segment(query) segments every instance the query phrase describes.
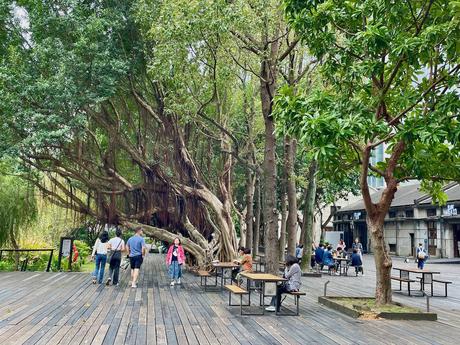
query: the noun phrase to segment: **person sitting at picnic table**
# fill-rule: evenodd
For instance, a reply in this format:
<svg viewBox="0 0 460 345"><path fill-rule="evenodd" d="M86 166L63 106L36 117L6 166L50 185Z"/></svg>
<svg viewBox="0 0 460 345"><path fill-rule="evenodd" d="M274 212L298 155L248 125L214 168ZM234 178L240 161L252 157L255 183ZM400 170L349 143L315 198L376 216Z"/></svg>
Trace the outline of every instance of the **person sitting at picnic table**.
<svg viewBox="0 0 460 345"><path fill-rule="evenodd" d="M362 264L361 256L358 253L357 249L354 249L351 258L351 266L355 267L355 272L357 277L358 275L358 273L361 272L363 276L364 274Z"/></svg>
<svg viewBox="0 0 460 345"><path fill-rule="evenodd" d="M289 254L286 259L285 266L285 270L283 276L287 281L277 286L276 296L272 297L272 299L269 307L265 310L273 312L275 311L279 312L281 305L281 297L283 293L295 291L299 291L301 284L301 270L297 258Z"/></svg>
<svg viewBox="0 0 460 345"><path fill-rule="evenodd" d="M303 245L301 244L297 244L297 246L295 252L295 257L299 260L303 259L302 258L303 252Z"/></svg>
<svg viewBox="0 0 460 345"><path fill-rule="evenodd" d="M244 255L244 247L240 246L237 251L237 255L238 255L237 259L233 260L233 262L239 264L242 262ZM235 281L236 281L236 277L239 272L240 272L241 268L242 267L237 267L232 270L232 280Z"/></svg>
<svg viewBox="0 0 460 345"><path fill-rule="evenodd" d="M315 261L318 266L320 266L320 269L322 269L323 265L324 246L324 244L322 243L320 243L318 247L316 248L315 253Z"/></svg>
<svg viewBox="0 0 460 345"><path fill-rule="evenodd" d="M424 267L425 262L428 256L421 242L419 245L416 250L417 264L418 269L423 269Z"/></svg>
<svg viewBox="0 0 460 345"><path fill-rule="evenodd" d="M337 275L338 275L337 270L337 266L333 259L332 246L329 245L324 253L323 258L323 265L328 267L331 272Z"/></svg>
<svg viewBox="0 0 460 345"><path fill-rule="evenodd" d="M337 245L336 250L339 252L344 251L346 247L346 245L344 241L343 240L342 238Z"/></svg>
<svg viewBox="0 0 460 345"><path fill-rule="evenodd" d="M251 253L251 249L247 248L244 248L243 253L244 251L244 254L240 262L238 262L240 265L240 271L237 273L236 278L237 285L241 285L242 284L242 280L240 277L241 273L246 272L252 272L253 270L253 266Z"/></svg>

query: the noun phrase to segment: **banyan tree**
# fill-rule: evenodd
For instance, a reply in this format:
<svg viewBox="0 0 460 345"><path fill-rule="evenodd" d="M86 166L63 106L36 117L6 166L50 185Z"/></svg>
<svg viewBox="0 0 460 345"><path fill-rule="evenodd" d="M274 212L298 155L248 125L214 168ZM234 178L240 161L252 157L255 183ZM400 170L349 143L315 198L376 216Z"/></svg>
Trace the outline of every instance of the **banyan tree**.
<svg viewBox="0 0 460 345"><path fill-rule="evenodd" d="M200 265L212 258L231 259L237 246L235 227L232 220L231 177L233 160L229 138L218 129L217 140L194 122L193 117L198 113L214 112L222 106L215 91L216 75L200 70L201 78L210 79L208 100L192 108L172 106L171 99L182 89L175 85L175 76L156 81L148 71L145 52L148 48L131 16L132 3L127 1L117 5L74 3L56 5L51 2L40 4L25 3L21 9L27 14L26 20L19 20L11 12L2 19L9 30L1 44L0 57L3 62L1 74L2 153L21 162L21 171L28 171L23 175L56 204L109 224L122 224L128 227L143 226L146 234L160 240L170 241L180 235L185 248ZM217 62L215 58L209 68L215 72ZM224 129L225 125L217 119L212 121Z"/></svg>

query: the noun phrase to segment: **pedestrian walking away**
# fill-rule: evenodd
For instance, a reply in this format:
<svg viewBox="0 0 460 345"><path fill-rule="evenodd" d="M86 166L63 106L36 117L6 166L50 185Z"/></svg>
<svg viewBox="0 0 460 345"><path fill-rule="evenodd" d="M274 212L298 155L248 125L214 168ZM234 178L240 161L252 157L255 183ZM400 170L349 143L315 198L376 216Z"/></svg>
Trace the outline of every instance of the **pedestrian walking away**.
<svg viewBox="0 0 460 345"><path fill-rule="evenodd" d="M417 265L418 269L423 269L424 267L424 265L428 257L428 256L422 244L423 243L419 243L419 247L417 247L416 251Z"/></svg>
<svg viewBox="0 0 460 345"><path fill-rule="evenodd" d="M168 272L171 279L170 285L173 286L176 284L181 284L181 270L182 266L185 262L185 254L179 238L176 237L173 242L173 243L169 248L166 257L166 263L168 268Z"/></svg>
<svg viewBox="0 0 460 345"><path fill-rule="evenodd" d="M107 280L106 285L114 284L112 285L118 285L119 281L119 275L120 267L122 256L122 252L125 251L125 242L121 237L122 233L121 229L117 227L116 231L116 235L114 238L110 239L109 243L110 255L108 260L109 262L109 276Z"/></svg>
<svg viewBox="0 0 460 345"><path fill-rule="evenodd" d="M93 249L91 259L95 261L95 269L93 272L93 284L97 283L102 284L107 258L108 247L109 235L105 230L96 241Z"/></svg>
<svg viewBox="0 0 460 345"><path fill-rule="evenodd" d="M132 288L137 288L137 285L139 273L144 258L146 254L146 248L145 241L143 237L143 228L138 226L135 230L135 235L129 238L126 244L126 248L129 257L131 270L131 279L130 284Z"/></svg>

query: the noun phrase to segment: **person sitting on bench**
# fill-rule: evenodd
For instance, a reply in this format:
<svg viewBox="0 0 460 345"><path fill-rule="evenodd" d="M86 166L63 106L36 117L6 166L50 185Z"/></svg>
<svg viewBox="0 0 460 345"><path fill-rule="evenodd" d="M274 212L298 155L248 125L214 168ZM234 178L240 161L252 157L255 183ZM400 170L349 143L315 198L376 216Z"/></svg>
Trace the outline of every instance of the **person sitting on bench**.
<svg viewBox="0 0 460 345"><path fill-rule="evenodd" d="M241 260L242 261L237 262L241 265L240 269L236 275L236 281L238 286L242 285L241 273L244 272L252 272L253 270L253 265L251 253L251 249L247 248L244 248L243 251L244 254Z"/></svg>
<svg viewBox="0 0 460 345"><path fill-rule="evenodd" d="M315 253L315 261L317 265L318 265L321 270L323 266L324 244L322 243L320 243L318 247L316 248Z"/></svg>
<svg viewBox="0 0 460 345"><path fill-rule="evenodd" d="M237 254L238 252L238 258L235 260L232 261L235 263L240 264L243 259L244 255L244 247L240 246L238 249ZM232 280L235 281L236 281L236 277L239 272L240 272L241 268L242 267L237 267L232 270Z"/></svg>
<svg viewBox="0 0 460 345"><path fill-rule="evenodd" d="M332 253L332 246L329 245L327 248L328 249L324 251L323 260L323 264L328 267L330 271L334 274L338 275L337 270L337 266L335 262L334 261Z"/></svg>
<svg viewBox="0 0 460 345"><path fill-rule="evenodd" d="M358 273L361 272L363 276L364 274L362 264L361 256L359 254L357 249L353 249L353 253L351 257L351 266L355 267L355 272L357 277L358 275Z"/></svg>
<svg viewBox="0 0 460 345"><path fill-rule="evenodd" d="M295 291L299 291L301 284L301 270L297 258L289 254L286 259L285 265L286 267L283 277L289 280L282 284L277 286L276 296L272 297L272 299L269 307L265 308L268 311L274 312L275 310L279 312L281 305L281 297L283 293L291 292ZM274 308L276 304L277 308Z"/></svg>

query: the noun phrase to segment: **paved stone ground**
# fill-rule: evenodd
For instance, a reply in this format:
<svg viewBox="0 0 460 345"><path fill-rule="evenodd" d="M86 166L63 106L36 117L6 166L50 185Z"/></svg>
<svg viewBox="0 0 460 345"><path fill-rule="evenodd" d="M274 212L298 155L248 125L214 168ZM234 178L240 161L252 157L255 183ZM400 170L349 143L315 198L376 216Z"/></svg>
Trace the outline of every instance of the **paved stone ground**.
<svg viewBox="0 0 460 345"><path fill-rule="evenodd" d="M128 288L126 273L119 288L93 285L88 274L79 273L7 272L0 273L0 344L235 344L456 344L460 338L460 265L430 264L428 268L442 271L440 278L455 282L449 288L449 298L431 298L432 310L439 313L439 322L420 321L356 320L334 311L317 303L317 298L322 293L324 283L329 280L328 291L329 295L359 296L372 295L375 281L372 256L364 256L365 277L324 276L320 278L303 278L302 290L308 294L301 302L301 315L297 317L291 316L277 317L272 314L261 316L239 316L239 307L227 307L228 295L223 292L204 292L199 285L199 278L187 273L183 276L183 286L170 287L162 255L151 255L146 259L138 289ZM395 300L421 307L425 306L425 298L395 294ZM416 266L413 262L407 265L400 259L396 258L393 266ZM436 292L443 292L440 286Z"/></svg>

